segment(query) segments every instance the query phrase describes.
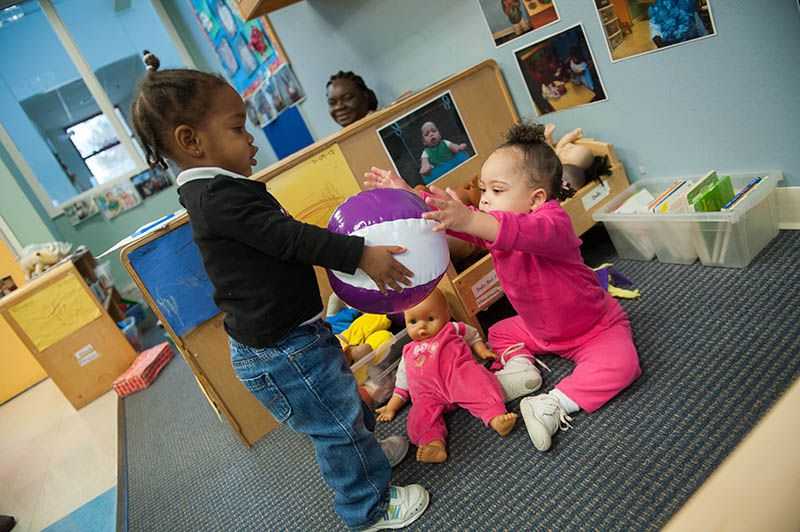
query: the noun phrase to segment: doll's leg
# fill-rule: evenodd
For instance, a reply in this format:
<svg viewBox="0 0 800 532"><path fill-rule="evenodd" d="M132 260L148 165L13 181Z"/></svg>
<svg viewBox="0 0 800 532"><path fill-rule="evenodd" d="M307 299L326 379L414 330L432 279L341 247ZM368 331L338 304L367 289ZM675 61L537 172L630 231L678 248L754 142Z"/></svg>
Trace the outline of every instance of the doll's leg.
<svg viewBox="0 0 800 532"><path fill-rule="evenodd" d="M415 399L409 411L407 421L409 440L418 447L417 454L417 461L431 463L441 463L447 459L446 444L447 431L443 416L445 405L434 399L424 397Z"/></svg>
<svg viewBox="0 0 800 532"><path fill-rule="evenodd" d="M624 318L609 326L601 324L605 329L583 345L565 354L565 358L569 358L576 363L573 373L556 384L556 390L564 394L582 409L590 413L598 409L637 379L641 373L638 356L633 340L628 319Z"/></svg>
<svg viewBox="0 0 800 532"><path fill-rule="evenodd" d="M459 367L457 372L451 379L449 383L451 400L455 403L469 411L472 415L482 420L485 425L489 426L502 436L506 436L514 428L518 415L506 411L504 394L497 379L481 365L470 362Z"/></svg>

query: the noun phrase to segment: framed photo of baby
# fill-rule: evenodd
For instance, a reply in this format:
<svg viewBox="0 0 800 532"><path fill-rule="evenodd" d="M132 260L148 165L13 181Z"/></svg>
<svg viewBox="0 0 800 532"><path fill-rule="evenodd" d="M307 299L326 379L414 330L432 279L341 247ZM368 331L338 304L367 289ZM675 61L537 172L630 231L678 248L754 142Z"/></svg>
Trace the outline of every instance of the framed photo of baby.
<svg viewBox="0 0 800 532"><path fill-rule="evenodd" d="M596 62L587 42L582 25L578 24L563 31L527 45L514 51L518 66L538 114L541 115L607 100L606 93L596 66Z"/></svg>
<svg viewBox="0 0 800 532"><path fill-rule="evenodd" d="M490 33L496 47L500 47L521 36L559 21L559 15L554 0L477 0L489 28Z"/></svg>
<svg viewBox="0 0 800 532"><path fill-rule="evenodd" d="M398 174L413 187L419 185L428 185L477 155L451 93L448 91L435 99L405 114L392 123L385 125L377 131L382 143Z"/></svg>
<svg viewBox="0 0 800 532"><path fill-rule="evenodd" d="M599 21L604 30L606 42L612 62L618 61L716 35L715 25L708 0L652 0L645 2L634 0L594 0Z"/></svg>

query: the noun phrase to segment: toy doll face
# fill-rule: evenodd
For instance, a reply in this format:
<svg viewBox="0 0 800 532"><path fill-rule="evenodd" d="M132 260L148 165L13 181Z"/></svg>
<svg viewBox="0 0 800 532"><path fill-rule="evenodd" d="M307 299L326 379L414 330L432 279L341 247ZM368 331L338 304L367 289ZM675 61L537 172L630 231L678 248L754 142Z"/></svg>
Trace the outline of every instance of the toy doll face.
<svg viewBox="0 0 800 532"><path fill-rule="evenodd" d="M427 122L422 126L421 130L422 134L423 142L425 146L434 146L441 141L441 135L436 125L431 122Z"/></svg>
<svg viewBox="0 0 800 532"><path fill-rule="evenodd" d="M522 168L522 156L510 147L494 151L482 167L479 185L481 195L479 210L486 212L495 211L526 213L533 211L546 201L547 194L544 188L531 187L527 176Z"/></svg>
<svg viewBox="0 0 800 532"><path fill-rule="evenodd" d="M342 127L349 125L366 116L369 112L369 102L366 94L350 79L341 78L333 81L328 89L328 98L329 112L334 121Z"/></svg>
<svg viewBox="0 0 800 532"><path fill-rule="evenodd" d="M450 315L446 300L439 290L434 290L427 298L417 305L408 310L404 314L407 331L412 340L421 341L434 337L450 320Z"/></svg>

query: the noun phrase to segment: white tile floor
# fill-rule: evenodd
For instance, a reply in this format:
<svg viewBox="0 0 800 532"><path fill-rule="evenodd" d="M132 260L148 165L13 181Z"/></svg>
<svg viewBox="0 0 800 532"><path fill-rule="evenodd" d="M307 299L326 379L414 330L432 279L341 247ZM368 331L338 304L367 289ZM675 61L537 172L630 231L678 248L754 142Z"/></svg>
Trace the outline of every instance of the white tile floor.
<svg viewBox="0 0 800 532"><path fill-rule="evenodd" d="M0 514L14 515L18 522L14 532L38 531L58 520L115 485L117 472L117 396L112 390L78 411L73 408L51 380L47 379L0 406Z"/></svg>

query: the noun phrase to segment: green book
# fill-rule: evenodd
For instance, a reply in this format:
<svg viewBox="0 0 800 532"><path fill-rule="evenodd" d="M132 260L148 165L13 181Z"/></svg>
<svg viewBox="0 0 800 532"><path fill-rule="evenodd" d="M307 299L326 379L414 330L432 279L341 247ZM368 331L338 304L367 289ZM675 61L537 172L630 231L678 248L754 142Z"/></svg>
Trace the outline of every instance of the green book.
<svg viewBox="0 0 800 532"><path fill-rule="evenodd" d="M730 176L723 176L718 178L701 189L696 192L689 200L695 212L718 212L733 198L734 194Z"/></svg>

